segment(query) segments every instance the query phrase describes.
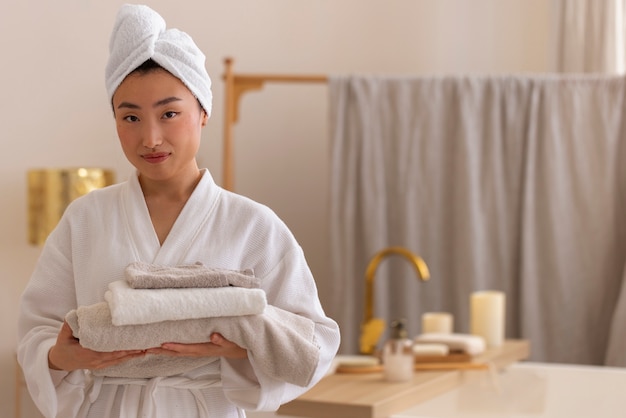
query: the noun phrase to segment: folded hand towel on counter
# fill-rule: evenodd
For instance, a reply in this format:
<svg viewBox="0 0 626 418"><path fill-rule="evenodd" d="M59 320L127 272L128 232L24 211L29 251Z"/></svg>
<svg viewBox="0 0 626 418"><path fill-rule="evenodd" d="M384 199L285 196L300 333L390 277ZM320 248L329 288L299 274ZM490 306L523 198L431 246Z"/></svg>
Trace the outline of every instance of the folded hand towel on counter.
<svg viewBox="0 0 626 418"><path fill-rule="evenodd" d="M124 279L109 284L109 289L105 294L105 299L110 308L113 325L125 325L146 324L170 320L180 320L198 318L262 314L267 304L265 292L261 289L252 289L233 287L178 289L131 289Z"/></svg>
<svg viewBox="0 0 626 418"><path fill-rule="evenodd" d="M107 352L118 350L133 350L157 347L166 342L193 343L207 342L211 333L218 332L231 341L246 349L251 360L262 372L274 378L304 387L310 382L319 361L319 348L315 342L314 331L315 323L309 319L270 305L267 306L263 314L232 317L206 318L162 322L151 324L119 326L112 325L109 307L105 301L93 305L83 306L69 312L65 318L82 346L91 350ZM179 374L215 360L214 358L188 359L149 355L143 358L137 358L119 365L93 371L94 375L100 376L146 378Z"/></svg>
<svg viewBox="0 0 626 418"><path fill-rule="evenodd" d="M417 336L413 341L417 344L421 344L425 343L434 344L444 344L448 346L450 351L458 351L472 355L478 355L485 351L486 345L483 338L475 335L456 333L425 333Z"/></svg>
<svg viewBox="0 0 626 418"><path fill-rule="evenodd" d="M261 280L255 277L252 269L240 270L232 270L207 267L200 263L191 265L169 266L158 265L141 262L133 262L126 267L125 276L130 288L149 288L153 289L162 288L226 287L231 286L247 288L258 288Z"/></svg>

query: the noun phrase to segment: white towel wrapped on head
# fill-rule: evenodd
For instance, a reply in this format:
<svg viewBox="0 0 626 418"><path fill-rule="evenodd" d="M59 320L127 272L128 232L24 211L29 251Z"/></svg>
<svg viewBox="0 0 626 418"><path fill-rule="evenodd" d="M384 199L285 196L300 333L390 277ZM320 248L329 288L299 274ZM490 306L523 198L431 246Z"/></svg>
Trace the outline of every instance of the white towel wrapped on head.
<svg viewBox="0 0 626 418"><path fill-rule="evenodd" d="M198 318L250 315L259 314L263 312L267 304L266 293L261 289L252 289L235 287L172 289L132 289L125 280L118 280L109 284L109 289L105 294L105 299L110 308L113 325L122 325L148 324L157 322Z"/></svg>
<svg viewBox="0 0 626 418"><path fill-rule="evenodd" d="M128 75L147 60L151 59L183 82L198 100L205 111L210 117L212 102L211 81L205 67L205 56L188 34L176 29L166 29L166 23L162 17L148 6L125 4L119 9L111 36L109 46L110 55L105 69L105 83L110 101L119 86Z"/></svg>

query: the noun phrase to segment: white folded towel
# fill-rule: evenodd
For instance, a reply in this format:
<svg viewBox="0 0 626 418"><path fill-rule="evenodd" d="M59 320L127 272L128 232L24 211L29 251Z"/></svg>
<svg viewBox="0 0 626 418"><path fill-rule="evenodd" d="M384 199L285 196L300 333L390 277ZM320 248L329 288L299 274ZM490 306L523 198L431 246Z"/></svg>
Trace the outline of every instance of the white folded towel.
<svg viewBox="0 0 626 418"><path fill-rule="evenodd" d="M105 69L105 83L110 101L119 86L128 75L147 60L151 59L182 81L199 101L206 113L210 116L212 103L211 81L205 67L205 56L189 35L176 29L166 29L166 24L163 18L148 6L125 4L119 9L111 36L109 46L110 55Z"/></svg>
<svg viewBox="0 0 626 418"><path fill-rule="evenodd" d="M117 326L123 325L147 324L171 320L177 320L261 314L267 305L266 293L261 289L253 289L234 287L203 288L155 289L132 289L125 280L118 280L109 284L109 289L105 294L105 299L110 308L113 324Z"/></svg>
<svg viewBox="0 0 626 418"><path fill-rule="evenodd" d="M478 355L485 351L486 347L485 340L481 337L474 335L458 333L423 333L414 338L414 342L418 344L428 343L431 344L444 344L448 346L450 351L460 351L472 355Z"/></svg>

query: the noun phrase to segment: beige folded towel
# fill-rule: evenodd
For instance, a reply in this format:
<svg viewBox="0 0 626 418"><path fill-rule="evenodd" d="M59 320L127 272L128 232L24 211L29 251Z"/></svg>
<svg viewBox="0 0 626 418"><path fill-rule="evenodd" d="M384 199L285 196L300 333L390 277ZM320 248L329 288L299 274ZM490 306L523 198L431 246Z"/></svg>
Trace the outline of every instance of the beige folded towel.
<svg viewBox="0 0 626 418"><path fill-rule="evenodd" d="M265 292L261 289L253 289L234 287L206 288L148 289L136 289L130 288L125 280L118 280L109 284L109 289L105 294L105 299L109 306L111 313L113 325L130 325L154 323L169 320L182 320L186 319L259 314L263 312L267 304Z"/></svg>
<svg viewBox="0 0 626 418"><path fill-rule="evenodd" d="M125 277L130 287L147 289L170 288L220 287L231 286L249 288L260 288L260 280L255 277L252 268L240 271L207 267L200 263L191 265L169 266L158 265L141 262L133 262L125 268Z"/></svg>
<svg viewBox="0 0 626 418"><path fill-rule="evenodd" d="M262 372L276 379L304 387L310 383L319 361L319 348L315 342L314 331L315 326L312 320L270 305L267 306L263 314L231 317L192 319L141 325L113 326L109 306L105 301L93 305L83 306L69 312L65 318L82 346L97 351L133 350L157 347L166 342L195 343L207 342L212 332L218 332L231 341L248 350L249 357ZM146 378L161 376L169 376L185 372L215 360L214 358L192 359L150 355L143 358L135 359L120 365L93 371L94 375L115 377Z"/></svg>

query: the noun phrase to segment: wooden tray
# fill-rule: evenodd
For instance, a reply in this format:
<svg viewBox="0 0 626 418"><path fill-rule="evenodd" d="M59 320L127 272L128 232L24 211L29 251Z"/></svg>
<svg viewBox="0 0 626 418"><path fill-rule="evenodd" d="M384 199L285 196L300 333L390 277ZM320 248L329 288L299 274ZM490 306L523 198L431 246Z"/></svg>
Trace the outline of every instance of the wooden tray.
<svg viewBox="0 0 626 418"><path fill-rule="evenodd" d="M444 356L415 356L415 370L444 370L467 369L484 368L484 364L472 363L473 357L466 353L458 352L454 352ZM382 372L384 367L380 364L376 365L355 365L341 364L336 368L336 373L369 373Z"/></svg>
<svg viewBox="0 0 626 418"><path fill-rule="evenodd" d="M429 362L427 363L415 363L414 369L417 371L440 370L438 371L449 370L481 370L488 369L489 365L487 363L479 362L442 362L438 363L434 362ZM335 373L351 373L355 374L366 373L378 373L383 371L383 365L378 365L376 366L338 366Z"/></svg>
<svg viewBox="0 0 626 418"><path fill-rule="evenodd" d="M415 356L415 363L445 363L450 362L454 363L469 362L473 360L473 356L467 353L459 352L451 352L450 354L443 356Z"/></svg>

